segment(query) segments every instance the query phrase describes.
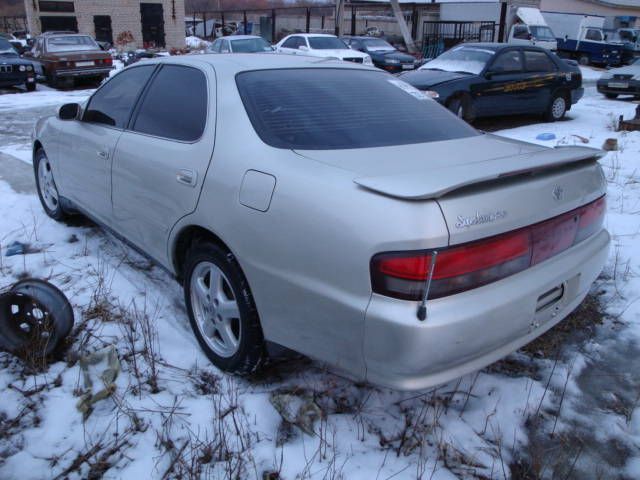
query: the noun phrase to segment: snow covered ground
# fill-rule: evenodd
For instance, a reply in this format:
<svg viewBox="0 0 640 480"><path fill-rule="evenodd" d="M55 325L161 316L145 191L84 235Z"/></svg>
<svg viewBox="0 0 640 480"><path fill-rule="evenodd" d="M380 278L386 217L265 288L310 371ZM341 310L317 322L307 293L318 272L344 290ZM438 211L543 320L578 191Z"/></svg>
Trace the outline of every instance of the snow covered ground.
<svg viewBox="0 0 640 480"><path fill-rule="evenodd" d="M259 376L248 380L225 375L208 364L189 329L181 288L169 275L88 221L76 219L66 225L46 218L32 187L18 187L17 174L29 172L29 128L39 115L53 112L57 104L84 99L91 91L56 92L42 87L37 93L0 95L0 204L0 288L28 275L49 279L66 293L75 308L76 325L67 351L42 370L0 352L0 479L85 478L332 478L356 479L417 478L640 478L640 234L640 133L618 133L613 130L618 115L632 116L635 103L603 99L592 87L564 121L553 124L538 123L497 132L501 135L533 142L539 133L554 133L557 138L542 145L584 144L599 148L608 137L618 139L619 150L601 160L609 183L607 226L614 238L609 262L587 302L574 315L527 348L482 371L428 391L409 394L352 383L325 370L322 365L299 357L278 360ZM122 367L112 396L97 403L85 419L75 406L84 387L78 357L114 345ZM12 241L28 242L37 253L7 257L3 253Z"/></svg>

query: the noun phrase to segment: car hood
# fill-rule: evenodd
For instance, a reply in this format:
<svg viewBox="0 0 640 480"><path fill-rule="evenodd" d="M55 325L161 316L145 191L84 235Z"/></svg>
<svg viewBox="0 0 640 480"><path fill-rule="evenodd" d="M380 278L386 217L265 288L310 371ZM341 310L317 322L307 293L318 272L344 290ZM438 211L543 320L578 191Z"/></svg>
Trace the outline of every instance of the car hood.
<svg viewBox="0 0 640 480"><path fill-rule="evenodd" d="M13 54L5 55L0 54L0 64L23 65L29 65L33 64L31 62L21 58L18 56Z"/></svg>
<svg viewBox="0 0 640 480"><path fill-rule="evenodd" d="M437 198L462 187L489 181L506 176L594 158L602 155L601 151L584 147L572 147L550 148L488 134L466 138L421 144L346 150L313 150L297 151L299 155L354 172L354 182L364 188L398 198L415 200Z"/></svg>
<svg viewBox="0 0 640 480"><path fill-rule="evenodd" d="M401 75L400 78L418 89L424 90L436 85L460 79L473 77L474 75L470 73L462 73L434 70L423 69L410 72Z"/></svg>
<svg viewBox="0 0 640 480"><path fill-rule="evenodd" d="M370 51L369 53L371 57L377 60L392 59L397 60L401 62L412 62L416 59L414 57L408 54L398 51Z"/></svg>
<svg viewBox="0 0 640 480"><path fill-rule="evenodd" d="M610 69L605 73L610 74L636 75L640 74L640 66L636 65L630 65L622 67Z"/></svg>

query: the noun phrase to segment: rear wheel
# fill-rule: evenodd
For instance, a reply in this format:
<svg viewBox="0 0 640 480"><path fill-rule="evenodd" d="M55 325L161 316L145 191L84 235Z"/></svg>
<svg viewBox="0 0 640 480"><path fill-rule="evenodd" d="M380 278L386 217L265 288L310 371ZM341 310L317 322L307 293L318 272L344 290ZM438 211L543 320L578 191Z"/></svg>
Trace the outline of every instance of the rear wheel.
<svg viewBox="0 0 640 480"><path fill-rule="evenodd" d="M213 364L222 370L243 375L251 373L258 369L265 355L264 340L257 310L247 282L233 255L212 242L199 242L193 246L187 256L185 268L184 288L185 298L191 326L201 347Z"/></svg>
<svg viewBox="0 0 640 480"><path fill-rule="evenodd" d="M48 158L43 149L39 149L36 153L34 159L34 165L37 191L43 208L48 216L58 221L65 219L68 215L61 206L57 187L54 178L53 170Z"/></svg>
<svg viewBox="0 0 640 480"><path fill-rule="evenodd" d="M470 123L474 120L473 106L472 101L467 95L460 95L451 99L447 104L448 109L458 116L460 118Z"/></svg>
<svg viewBox="0 0 640 480"><path fill-rule="evenodd" d="M590 59L589 55L584 54L579 57L578 62L581 65L586 66L590 64Z"/></svg>
<svg viewBox="0 0 640 480"><path fill-rule="evenodd" d="M605 97L609 99L616 99L618 96L618 94L612 93L605 93Z"/></svg>
<svg viewBox="0 0 640 480"><path fill-rule="evenodd" d="M567 110L567 102L566 97L563 92L556 92L552 98L544 118L548 121L556 121L560 120L564 117Z"/></svg>

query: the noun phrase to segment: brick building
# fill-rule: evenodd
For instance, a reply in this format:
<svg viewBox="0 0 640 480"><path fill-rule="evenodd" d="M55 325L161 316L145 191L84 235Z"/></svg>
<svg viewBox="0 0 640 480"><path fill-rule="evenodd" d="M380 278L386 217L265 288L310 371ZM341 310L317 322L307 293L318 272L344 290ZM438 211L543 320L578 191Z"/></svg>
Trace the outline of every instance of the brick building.
<svg viewBox="0 0 640 480"><path fill-rule="evenodd" d="M164 47L168 49L185 47L184 0L144 0L24 0L28 26L32 35L37 35L45 31L56 30L70 30L91 35L100 41L106 41L127 49L139 48ZM119 38L132 40L125 46L118 43Z"/></svg>

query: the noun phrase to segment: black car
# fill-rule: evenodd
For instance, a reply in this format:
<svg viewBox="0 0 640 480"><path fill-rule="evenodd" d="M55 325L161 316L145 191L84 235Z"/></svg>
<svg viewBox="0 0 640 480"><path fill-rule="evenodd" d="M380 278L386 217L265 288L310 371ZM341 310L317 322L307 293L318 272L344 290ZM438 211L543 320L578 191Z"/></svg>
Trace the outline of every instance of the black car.
<svg viewBox="0 0 640 480"><path fill-rule="evenodd" d="M574 61L561 59L554 54L540 47L490 43L470 43L457 46L424 65L418 70L401 75L401 79L431 96L469 122L479 117L518 114L543 114L548 121L561 120L565 114L583 95L582 76L578 66Z"/></svg>
<svg viewBox="0 0 640 480"><path fill-rule="evenodd" d="M377 67L393 73L409 70L414 70L419 64L414 56L401 52L383 39L367 36L353 36L351 37L342 37L342 40L353 49L366 53L371 57L374 64Z"/></svg>
<svg viewBox="0 0 640 480"><path fill-rule="evenodd" d="M17 52L14 48L7 40L0 38L0 87L7 87L19 85L24 85L28 91L32 91L36 89L36 85L34 68L32 63L20 58Z"/></svg>

